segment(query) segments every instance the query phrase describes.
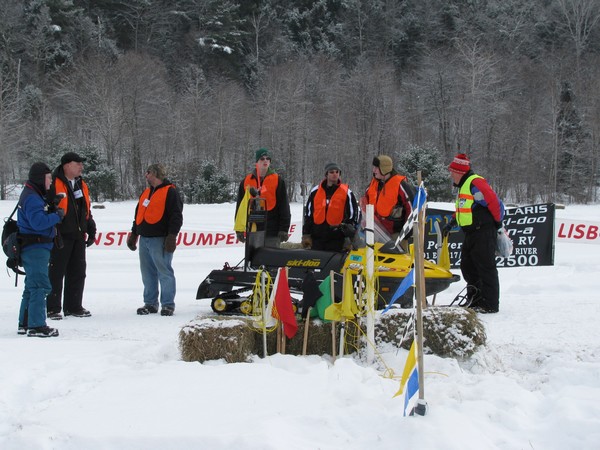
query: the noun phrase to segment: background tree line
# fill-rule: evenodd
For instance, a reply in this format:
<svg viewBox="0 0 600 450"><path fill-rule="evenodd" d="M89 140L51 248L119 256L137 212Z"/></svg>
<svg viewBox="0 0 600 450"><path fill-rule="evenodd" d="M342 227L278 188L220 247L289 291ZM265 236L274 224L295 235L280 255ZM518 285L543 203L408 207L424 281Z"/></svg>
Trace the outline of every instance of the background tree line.
<svg viewBox="0 0 600 450"><path fill-rule="evenodd" d="M0 197L6 198L12 185L23 181L30 163L39 159L55 166L64 150L75 150L91 158L85 170L98 200L136 198L144 184L143 171L150 162L166 162L172 178L184 191L188 201L227 201L235 186L253 164L254 151L261 146L272 149L274 167L285 176L293 200L301 200L306 188L321 179L326 162L338 161L351 188L361 194L369 181L372 156L383 153L393 156L399 169L411 175L422 169L434 200L450 199L450 183L445 168L457 150L468 153L476 170L488 178L503 198L520 203L539 201L596 202L600 137L600 0L147 0L0 0Z"/></svg>

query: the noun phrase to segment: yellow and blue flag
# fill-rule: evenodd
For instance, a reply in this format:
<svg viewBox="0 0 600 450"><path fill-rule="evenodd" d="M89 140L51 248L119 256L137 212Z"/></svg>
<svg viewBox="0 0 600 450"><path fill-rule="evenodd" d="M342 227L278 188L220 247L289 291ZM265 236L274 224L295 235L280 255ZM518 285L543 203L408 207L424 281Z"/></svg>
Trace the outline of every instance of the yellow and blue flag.
<svg viewBox="0 0 600 450"><path fill-rule="evenodd" d="M418 366L416 352L416 340L413 340L408 354L403 373L400 385L400 388L394 396L404 395L404 416L413 415L414 408L417 400L418 400L419 384Z"/></svg>

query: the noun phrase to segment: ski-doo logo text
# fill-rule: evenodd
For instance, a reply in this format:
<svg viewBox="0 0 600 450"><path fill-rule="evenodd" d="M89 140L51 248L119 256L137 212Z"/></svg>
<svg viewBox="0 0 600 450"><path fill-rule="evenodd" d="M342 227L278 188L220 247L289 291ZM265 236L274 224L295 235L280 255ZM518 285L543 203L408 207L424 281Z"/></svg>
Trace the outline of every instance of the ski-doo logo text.
<svg viewBox="0 0 600 450"><path fill-rule="evenodd" d="M288 260L285 265L285 266L290 267L318 267L322 264L321 263L320 259L304 260L299 260L295 259L297 260Z"/></svg>

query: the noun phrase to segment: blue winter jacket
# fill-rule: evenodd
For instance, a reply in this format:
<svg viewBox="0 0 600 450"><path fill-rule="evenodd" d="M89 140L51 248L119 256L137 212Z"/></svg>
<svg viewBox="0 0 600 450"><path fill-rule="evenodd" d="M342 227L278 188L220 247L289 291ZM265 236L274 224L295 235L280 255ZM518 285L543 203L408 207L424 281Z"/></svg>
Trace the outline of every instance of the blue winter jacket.
<svg viewBox="0 0 600 450"><path fill-rule="evenodd" d="M33 235L45 238L49 238L49 242L32 242L26 239L29 243L21 250L25 251L35 248L44 248L51 250L53 246L52 240L56 234L56 230L55 225L60 222L60 218L58 214L48 212L48 206L42 194L33 186L27 183L21 194L18 204L17 223L20 235Z"/></svg>

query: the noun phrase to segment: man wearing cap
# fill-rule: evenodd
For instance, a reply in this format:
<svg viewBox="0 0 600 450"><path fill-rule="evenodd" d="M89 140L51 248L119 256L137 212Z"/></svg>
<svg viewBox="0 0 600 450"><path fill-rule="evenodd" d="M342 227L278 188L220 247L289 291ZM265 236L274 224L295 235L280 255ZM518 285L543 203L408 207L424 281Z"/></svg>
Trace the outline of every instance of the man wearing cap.
<svg viewBox="0 0 600 450"><path fill-rule="evenodd" d="M499 283L495 257L497 233L502 232L502 222L504 215L504 205L484 178L472 172L470 161L466 154L461 153L456 155L448 168L454 185L458 190L455 206L455 212L449 223L444 227L443 231L446 235L458 223L465 235L461 251L461 272L468 285L467 294L471 307L480 313L496 313L499 309Z"/></svg>
<svg viewBox="0 0 600 450"><path fill-rule="evenodd" d="M255 152L256 165L254 170L246 176L239 186L236 205L236 217L240 205L247 189L252 188L256 189L259 197L265 198L266 202L267 216L265 246L270 247L279 247L281 242L286 242L289 237L289 230L291 219L291 213L285 183L282 177L271 168L271 154L269 150L265 148L261 148ZM245 242L245 233L237 230L236 234L239 241Z"/></svg>
<svg viewBox="0 0 600 450"><path fill-rule="evenodd" d="M325 167L325 179L311 190L304 212L302 243L303 248L311 248L315 250L342 251L351 249L351 241L355 234L360 215L356 199L348 185L341 182L341 169L336 163L328 163Z"/></svg>
<svg viewBox="0 0 600 450"><path fill-rule="evenodd" d="M21 245L21 261L26 273L19 317L18 334L34 337L57 337L59 331L46 325L46 295L50 292L51 287L48 275L48 267L51 251L56 233L56 226L62 219L65 213L62 209L51 208L46 199L47 191L52 181L51 169L45 164L38 161L31 166L28 179L22 192L18 204L17 222L19 230Z"/></svg>
<svg viewBox="0 0 600 450"><path fill-rule="evenodd" d="M127 240L127 247L134 252L137 248L139 235L139 252L140 268L144 287L143 296L144 306L137 309L137 315L147 315L157 313L160 300L161 316L172 316L175 310L176 281L172 264L173 255L176 249L177 236L183 224L183 201L178 189L166 177L166 168L161 164L151 164L145 174L148 187L141 195L135 210L134 219L131 232Z"/></svg>
<svg viewBox="0 0 600 450"><path fill-rule="evenodd" d="M412 206L411 202L415 195L415 189L408 181L406 177L398 174L395 169L391 157L384 155L378 155L373 159L372 166L372 172L373 178L365 194L364 201L368 204L374 205L374 210L375 216L393 240L398 237L408 217L412 211ZM403 243L403 248L407 248L406 239Z"/></svg>
<svg viewBox="0 0 600 450"><path fill-rule="evenodd" d="M91 213L91 205L88 187L82 177L83 163L86 159L73 152L67 152L62 156L60 164L53 173L53 183L48 192L48 199L61 198L57 206L65 211L65 216L63 220L57 227L63 246L54 246L50 257L49 274L52 290L47 299L48 319L61 320L61 298L64 316L83 317L88 317L92 315L82 304L86 273L86 247L93 245L96 234L96 225Z"/></svg>

